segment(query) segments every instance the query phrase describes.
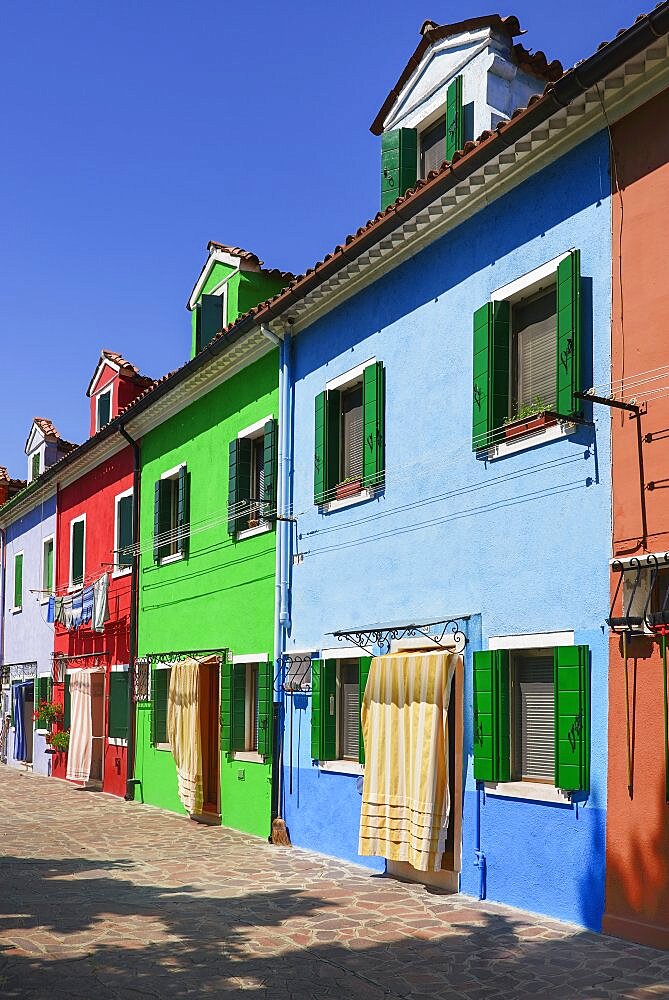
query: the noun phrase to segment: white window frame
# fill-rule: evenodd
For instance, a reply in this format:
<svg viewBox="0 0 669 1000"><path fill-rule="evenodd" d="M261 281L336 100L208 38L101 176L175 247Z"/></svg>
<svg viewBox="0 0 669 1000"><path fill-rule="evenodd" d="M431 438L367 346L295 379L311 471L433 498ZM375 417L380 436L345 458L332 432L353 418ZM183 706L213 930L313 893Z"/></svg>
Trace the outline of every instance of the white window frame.
<svg viewBox="0 0 669 1000"><path fill-rule="evenodd" d="M151 666L149 663L149 681L148 686L149 690L148 694L149 694L148 700L152 707L153 704L153 693L151 684L152 672ZM160 662L153 665L155 670L171 670L173 668L171 663ZM169 742L163 742L154 744L154 749L161 751L169 751L171 750ZM169 687L168 689L168 696L169 694Z"/></svg>
<svg viewBox="0 0 669 1000"><path fill-rule="evenodd" d="M108 383L105 387L97 392L95 396L96 432L98 432L102 429L100 425L100 401L103 396L108 395L109 397L109 423L113 419L112 414L113 392L113 383Z"/></svg>
<svg viewBox="0 0 669 1000"><path fill-rule="evenodd" d="M41 589L40 600L42 604L48 603L50 596L55 593L56 565L55 561L56 559L55 534L53 533L42 538L41 559ZM48 542L51 542L53 549L52 569L53 577L51 584L51 590L47 592L44 579L46 564L45 553L46 547Z"/></svg>
<svg viewBox="0 0 669 1000"><path fill-rule="evenodd" d="M328 381L325 386L326 392L334 390L345 390L364 380L364 370L376 363L377 358L373 356L355 367ZM324 513L332 513L358 504L374 497L375 489L362 487L356 494L340 499L334 499L319 505L319 509ZM341 443L341 427L340 429L340 445Z"/></svg>
<svg viewBox="0 0 669 1000"><path fill-rule="evenodd" d="M24 595L25 577L25 554L23 549L13 552L12 588L12 599L14 598L16 589L15 585L16 577L16 560L20 555L22 558L22 576L21 605L17 606L13 604L10 610L12 614L17 614L22 612L23 608Z"/></svg>
<svg viewBox="0 0 669 1000"><path fill-rule="evenodd" d="M357 671L358 685L359 690L359 662L360 656L352 657L344 657L340 656L337 660L336 673L336 733L337 763L348 765L354 764L360 767L359 761L352 758L343 757L342 737L343 721L343 691L342 668L354 665L348 661L353 660ZM358 701L360 696L358 691Z"/></svg>
<svg viewBox="0 0 669 1000"><path fill-rule="evenodd" d="M245 428L238 432L237 439L249 439L253 441L264 437L264 429L267 422L275 418L270 414L264 418ZM238 541L264 534L272 530L273 524L271 520L262 519L258 525L251 528L244 529L235 533L235 538Z"/></svg>
<svg viewBox="0 0 669 1000"><path fill-rule="evenodd" d="M341 757L341 721L342 699L341 669L342 661L353 660L358 661L363 651L358 647L340 647L336 649L325 649L321 651L320 658L325 659L336 659L335 715L337 759L329 761L318 761L318 769L325 772L358 776L364 774L364 768L360 761Z"/></svg>
<svg viewBox="0 0 669 1000"><path fill-rule="evenodd" d="M127 567L120 567L117 561L119 550L119 540L118 536L119 526L119 511L120 501L128 497L132 497L134 492L132 487L115 496L114 501L114 568L111 575L113 579L126 576L132 573L132 565Z"/></svg>
<svg viewBox="0 0 669 1000"><path fill-rule="evenodd" d="M183 462L160 475L160 480L178 480L178 476L182 468L187 468L187 463ZM176 552L160 559L160 566L168 565L185 559L185 552ZM176 510L173 517L176 518Z"/></svg>
<svg viewBox="0 0 669 1000"><path fill-rule="evenodd" d="M232 660L233 665L245 665L245 743L246 747L251 741L255 724L255 702L258 696L257 684L260 665L268 662L269 658L267 653L235 655ZM265 757L257 752L258 733L255 733L256 750L233 751L232 757L234 760L249 763L265 763ZM252 671L256 667L256 698L252 699L253 690Z"/></svg>
<svg viewBox="0 0 669 1000"><path fill-rule="evenodd" d="M69 526L69 578L68 591L72 592L78 589L82 586L86 578L86 552L87 530L87 515L84 513L72 519ZM75 584L73 581L73 543L74 525L82 521L84 525L83 554L83 570L82 583Z"/></svg>

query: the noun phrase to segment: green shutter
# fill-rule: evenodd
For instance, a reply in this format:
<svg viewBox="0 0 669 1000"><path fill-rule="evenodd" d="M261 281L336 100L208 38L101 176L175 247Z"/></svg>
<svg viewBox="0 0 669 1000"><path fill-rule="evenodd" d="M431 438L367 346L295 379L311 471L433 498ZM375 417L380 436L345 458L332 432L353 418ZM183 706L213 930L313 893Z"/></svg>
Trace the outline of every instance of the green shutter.
<svg viewBox="0 0 669 1000"><path fill-rule="evenodd" d="M314 502L319 505L327 503L334 498L334 489L340 478L340 413L341 409L340 394L337 390L319 393L315 400L315 445L314 468Z"/></svg>
<svg viewBox="0 0 669 1000"><path fill-rule="evenodd" d="M188 556L190 535L190 474L185 466L181 466L178 473L177 490L177 551L186 556Z"/></svg>
<svg viewBox="0 0 669 1000"><path fill-rule="evenodd" d="M128 671L112 671L109 676L109 700L108 723L108 737L113 738L127 739L128 731Z"/></svg>
<svg viewBox="0 0 669 1000"><path fill-rule="evenodd" d="M272 756L273 738L273 692L274 666L273 662L266 661L258 664L258 719L257 752L268 758Z"/></svg>
<svg viewBox="0 0 669 1000"><path fill-rule="evenodd" d="M72 527L72 539L71 570L72 584L79 584L83 582L84 576L84 545L85 525L85 521L76 521Z"/></svg>
<svg viewBox="0 0 669 1000"><path fill-rule="evenodd" d="M221 666L221 695L220 718L220 749L224 752L230 752L232 747L232 664L226 660Z"/></svg>
<svg viewBox="0 0 669 1000"><path fill-rule="evenodd" d="M48 592L52 592L54 585L54 542L51 538L46 544L44 550L43 583L43 589Z"/></svg>
<svg viewBox="0 0 669 1000"><path fill-rule="evenodd" d="M23 553L15 555L14 563L14 608L22 608L23 604Z"/></svg>
<svg viewBox="0 0 669 1000"><path fill-rule="evenodd" d="M361 657L359 660L359 691L360 713L372 660L372 657ZM362 724L360 721L359 748L359 762L364 765L365 761L365 754Z"/></svg>
<svg viewBox="0 0 669 1000"><path fill-rule="evenodd" d="M385 482L385 444L384 367L380 361L365 368L363 375L363 482L364 488L377 488Z"/></svg>
<svg viewBox="0 0 669 1000"><path fill-rule="evenodd" d="M574 392L581 391L581 296L580 251L575 250L557 266L557 366L556 409L559 414L570 415L581 408L579 403L573 397Z"/></svg>
<svg viewBox="0 0 669 1000"><path fill-rule="evenodd" d="M263 456L264 470L264 495L262 499L264 507L264 516L275 519L277 510L277 421L272 418L265 423L263 444L264 448Z"/></svg>
<svg viewBox="0 0 669 1000"><path fill-rule="evenodd" d="M231 750L236 751L244 751L246 747L245 735L246 723L246 663L233 664L232 673L231 722L232 735L231 740Z"/></svg>
<svg viewBox="0 0 669 1000"><path fill-rule="evenodd" d="M336 660L312 660L312 711L311 752L313 760L325 761L336 759L336 741L337 728L336 705Z"/></svg>
<svg viewBox="0 0 669 1000"><path fill-rule="evenodd" d="M446 160L451 161L455 152L462 149L464 145L464 119L462 86L463 80L462 76L457 76L450 84L447 91L446 136Z"/></svg>
<svg viewBox="0 0 669 1000"><path fill-rule="evenodd" d="M31 481L37 479L40 473L40 455L39 451L32 456L31 465Z"/></svg>
<svg viewBox="0 0 669 1000"><path fill-rule="evenodd" d="M225 319L223 312L224 295L203 294L196 306L196 351L200 351L204 347L225 327Z"/></svg>
<svg viewBox="0 0 669 1000"><path fill-rule="evenodd" d="M248 525L251 479L252 441L246 438L236 438L231 441L229 447L229 478L228 501L228 533L232 535L245 529Z"/></svg>
<svg viewBox="0 0 669 1000"><path fill-rule="evenodd" d="M154 746L158 744L167 742L167 715L170 669L153 667L151 685L151 741Z"/></svg>
<svg viewBox="0 0 669 1000"><path fill-rule="evenodd" d="M315 397L315 442L314 465L314 503L319 505L327 501L326 449L326 423L327 395L324 390Z"/></svg>
<svg viewBox="0 0 669 1000"><path fill-rule="evenodd" d="M382 164L381 207L382 211L391 204L401 195L416 184L417 176L417 131L413 129L400 129L387 132L382 135Z"/></svg>
<svg viewBox="0 0 669 1000"><path fill-rule="evenodd" d="M103 392L97 397L98 417L98 429L101 430L110 422L111 408L111 391L108 390Z"/></svg>
<svg viewBox="0 0 669 1000"><path fill-rule="evenodd" d="M168 479L156 481L154 491L154 538L153 547L154 561L158 562L169 554L170 547L164 536L170 531L171 480Z"/></svg>
<svg viewBox="0 0 669 1000"><path fill-rule="evenodd" d="M66 730L70 728L71 722L71 706L70 683L70 677L66 672L64 680L64 697L63 706L64 710L63 721L63 728Z"/></svg>
<svg viewBox="0 0 669 1000"><path fill-rule="evenodd" d="M474 778L483 781L508 781L510 777L510 715L508 650L478 651L474 653Z"/></svg>
<svg viewBox="0 0 669 1000"><path fill-rule="evenodd" d="M510 336L510 307L507 301L488 302L474 312L473 351L473 401L472 439L474 451L487 446L492 442L491 433L503 426L504 420L509 414Z"/></svg>
<svg viewBox="0 0 669 1000"><path fill-rule="evenodd" d="M133 497L130 495L121 498L118 503L118 529L116 562L119 567L126 567L131 566L133 559L131 549L133 542Z"/></svg>
<svg viewBox="0 0 669 1000"><path fill-rule="evenodd" d="M36 711L42 701L50 702L52 698L52 679L48 676L43 676L36 679L35 701L34 706ZM44 727L48 732L52 728L49 724Z"/></svg>
<svg viewBox="0 0 669 1000"><path fill-rule="evenodd" d="M556 647L554 653L555 723L555 786L565 791L588 790L590 765L590 670L588 645Z"/></svg>

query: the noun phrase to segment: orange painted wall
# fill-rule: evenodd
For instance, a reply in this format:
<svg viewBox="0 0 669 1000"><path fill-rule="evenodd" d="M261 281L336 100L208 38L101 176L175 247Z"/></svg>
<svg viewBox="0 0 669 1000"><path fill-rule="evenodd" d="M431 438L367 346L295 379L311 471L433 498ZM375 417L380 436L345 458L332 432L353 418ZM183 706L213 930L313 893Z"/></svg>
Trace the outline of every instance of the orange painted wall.
<svg viewBox="0 0 669 1000"><path fill-rule="evenodd" d="M669 280L666 273L669 256L669 89L613 126L612 137L615 162L612 229L613 267L612 377L616 388L622 382L626 396L634 393L647 410L638 421L621 411L612 410L613 486L613 555L622 557L669 550ZM630 642L629 683L633 745L633 795L628 793L624 658L620 638L612 634L610 648L609 714L609 769L607 823L607 866L605 931L669 949L669 807L665 799L662 669L658 642L639 638ZM632 382L653 379L633 387ZM665 372L651 372L666 365Z"/></svg>

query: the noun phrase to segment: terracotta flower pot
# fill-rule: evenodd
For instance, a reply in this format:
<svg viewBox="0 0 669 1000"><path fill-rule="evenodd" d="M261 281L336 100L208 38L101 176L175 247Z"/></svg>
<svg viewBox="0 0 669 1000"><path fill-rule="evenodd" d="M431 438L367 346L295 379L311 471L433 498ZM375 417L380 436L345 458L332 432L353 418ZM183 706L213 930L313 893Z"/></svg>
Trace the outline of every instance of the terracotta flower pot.
<svg viewBox="0 0 669 1000"><path fill-rule="evenodd" d="M335 495L337 500L345 499L359 494L362 490L362 484L361 480L357 480L339 484L336 486Z"/></svg>
<svg viewBox="0 0 669 1000"><path fill-rule="evenodd" d="M548 425L554 422L554 418L544 413L517 420L504 426L504 434L506 440L519 436Z"/></svg>

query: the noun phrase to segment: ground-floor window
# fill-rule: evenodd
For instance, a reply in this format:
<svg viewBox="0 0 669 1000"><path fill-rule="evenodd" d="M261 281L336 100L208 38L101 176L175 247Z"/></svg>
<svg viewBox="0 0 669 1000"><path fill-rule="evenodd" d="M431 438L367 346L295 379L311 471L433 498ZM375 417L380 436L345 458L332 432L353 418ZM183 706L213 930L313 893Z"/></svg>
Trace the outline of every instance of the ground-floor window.
<svg viewBox="0 0 669 1000"><path fill-rule="evenodd" d="M361 700L365 689L371 657L312 660L312 736L311 749L312 759L318 761L332 761L339 760L364 762L364 749L361 731L360 716Z"/></svg>

